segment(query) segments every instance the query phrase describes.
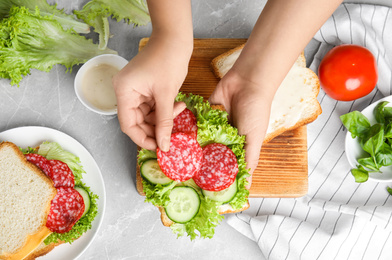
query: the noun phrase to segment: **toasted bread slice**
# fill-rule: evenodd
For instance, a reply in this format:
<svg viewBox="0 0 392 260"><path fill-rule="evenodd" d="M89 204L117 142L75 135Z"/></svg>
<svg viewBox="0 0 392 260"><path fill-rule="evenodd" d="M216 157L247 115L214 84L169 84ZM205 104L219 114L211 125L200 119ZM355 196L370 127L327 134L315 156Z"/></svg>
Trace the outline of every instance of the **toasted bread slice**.
<svg viewBox="0 0 392 260"><path fill-rule="evenodd" d="M40 233L45 233L47 216L49 213L51 202L57 192L50 178L45 175L39 168L27 161L24 155L15 144L8 142L2 142L0 145L0 230L0 259L7 259L19 253L28 239Z"/></svg>
<svg viewBox="0 0 392 260"><path fill-rule="evenodd" d="M301 53L281 84L278 89L275 95L272 103L269 124L264 140L264 144L286 131L291 130L314 121L322 112L321 107L317 99L320 88L319 80L316 74L311 70L306 67L306 60L303 52ZM239 56L244 46L244 44L220 55L212 60L211 66L213 71L218 78L222 78L231 68Z"/></svg>

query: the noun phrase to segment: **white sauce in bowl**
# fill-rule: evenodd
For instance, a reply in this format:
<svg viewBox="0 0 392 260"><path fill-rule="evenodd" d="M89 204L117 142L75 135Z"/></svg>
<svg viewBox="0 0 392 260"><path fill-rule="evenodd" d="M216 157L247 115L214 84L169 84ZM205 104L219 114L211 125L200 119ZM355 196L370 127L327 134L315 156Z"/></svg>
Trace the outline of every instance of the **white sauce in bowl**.
<svg viewBox="0 0 392 260"><path fill-rule="evenodd" d="M74 82L74 87L76 96L85 107L94 112L103 115L113 115L117 114L117 102L115 93L112 84L112 77L119 72L128 62L126 59L118 55L110 54L104 54L95 57L89 60L84 64L81 67L76 74Z"/></svg>
<svg viewBox="0 0 392 260"><path fill-rule="evenodd" d="M117 107L117 102L114 90L112 84L112 80L113 76L119 72L119 69L109 64L102 63L94 66L88 69L84 74L82 81L82 92L87 101L92 105L97 108L101 110L107 111L111 111Z"/></svg>

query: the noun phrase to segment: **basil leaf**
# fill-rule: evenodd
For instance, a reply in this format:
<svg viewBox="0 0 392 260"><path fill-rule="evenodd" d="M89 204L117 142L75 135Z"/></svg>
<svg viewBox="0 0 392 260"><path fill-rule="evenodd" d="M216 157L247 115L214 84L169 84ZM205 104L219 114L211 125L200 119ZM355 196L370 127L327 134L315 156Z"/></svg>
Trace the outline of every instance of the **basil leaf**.
<svg viewBox="0 0 392 260"><path fill-rule="evenodd" d="M340 118L343 124L346 128L351 134L352 138L358 137L362 137L369 130L370 126L371 126L369 121L361 112L357 111L353 111L351 112L340 116Z"/></svg>
<svg viewBox="0 0 392 260"><path fill-rule="evenodd" d="M392 195L392 187L391 189L388 185L387 187L387 191L390 192L388 193Z"/></svg>
<svg viewBox="0 0 392 260"><path fill-rule="evenodd" d="M378 165L376 159L375 161L373 157L369 157L365 158L362 158L358 159L358 163L362 166L373 171L378 171L380 170L380 166Z"/></svg>
<svg viewBox="0 0 392 260"><path fill-rule="evenodd" d="M361 166L357 166L359 167L355 169L355 168L351 170L351 172L354 177L356 182L358 183L362 183L367 181L369 176L368 171L367 171Z"/></svg>
<svg viewBox="0 0 392 260"><path fill-rule="evenodd" d="M390 123L387 125L386 126L384 130L384 138L388 139L391 138L392 138L392 123Z"/></svg>
<svg viewBox="0 0 392 260"><path fill-rule="evenodd" d="M387 166L392 165L392 149L388 144L384 143L383 144L379 151L376 155L376 163L382 166Z"/></svg>
<svg viewBox="0 0 392 260"><path fill-rule="evenodd" d="M376 120L379 123L383 124L385 123L384 112L384 107L389 103L388 101L384 101L377 104L373 112Z"/></svg>
<svg viewBox="0 0 392 260"><path fill-rule="evenodd" d="M392 107L384 107L384 112L385 124L388 124L392 122Z"/></svg>
<svg viewBox="0 0 392 260"><path fill-rule="evenodd" d="M373 157L375 157L375 156L381 148L384 142L384 126L381 124L376 124L372 126L371 126L369 130L366 134L363 139L360 140L360 143L363 150L367 152Z"/></svg>

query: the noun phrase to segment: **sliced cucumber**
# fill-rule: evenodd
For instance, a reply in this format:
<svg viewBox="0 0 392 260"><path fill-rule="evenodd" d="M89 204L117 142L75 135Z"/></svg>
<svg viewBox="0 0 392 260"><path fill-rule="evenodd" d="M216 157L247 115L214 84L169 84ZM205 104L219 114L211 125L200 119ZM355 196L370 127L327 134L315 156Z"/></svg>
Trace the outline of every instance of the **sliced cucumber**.
<svg viewBox="0 0 392 260"><path fill-rule="evenodd" d="M202 190L203 195L211 199L212 200L219 202L221 202L224 204L230 202L235 196L237 192L237 181L236 178L232 185L225 189L217 192L211 191Z"/></svg>
<svg viewBox="0 0 392 260"><path fill-rule="evenodd" d="M169 184L173 182L173 180L172 180L165 175L160 168L158 163L156 159L151 159L144 162L143 163L140 169L141 175L148 181L154 184L168 185Z"/></svg>
<svg viewBox="0 0 392 260"><path fill-rule="evenodd" d="M78 191L81 195L83 198L85 206L84 213L83 211L82 217L89 211L90 207L90 197L88 193L84 188L78 186L77 185L74 189Z"/></svg>
<svg viewBox="0 0 392 260"><path fill-rule="evenodd" d="M173 188L169 196L170 201L165 208L166 213L169 218L173 221L177 223L184 223L188 222L194 218L198 212L200 207L200 198L197 192L192 187L184 186L178 186Z"/></svg>

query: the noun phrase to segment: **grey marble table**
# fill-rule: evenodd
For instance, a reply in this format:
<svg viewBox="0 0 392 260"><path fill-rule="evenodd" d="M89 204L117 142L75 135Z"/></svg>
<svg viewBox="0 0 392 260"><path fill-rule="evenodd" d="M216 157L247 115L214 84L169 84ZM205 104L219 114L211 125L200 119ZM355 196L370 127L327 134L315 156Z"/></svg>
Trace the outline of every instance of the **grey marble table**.
<svg viewBox="0 0 392 260"><path fill-rule="evenodd" d="M144 203L144 197L139 196L135 187L136 146L127 136L122 133L116 116L102 116L89 111L78 101L73 88L73 80L79 67L75 66L70 74L63 66L56 66L48 73L34 71L28 76L24 78L19 88L10 85L8 80L0 79L0 132L9 129L21 126L42 126L57 129L75 138L92 154L101 170L106 188L107 200L105 216L100 230L92 243L79 259L263 259L261 252L256 244L233 229L223 221L217 229L213 239L191 241L187 238L176 238L169 228L164 227L161 223L158 210L150 204ZM200 0L192 2L194 29L194 38L247 38L256 20L266 1L254 1L250 0L234 1L220 0L214 1ZM109 47L118 51L120 55L129 60L137 54L139 39L150 36L151 26L137 27L120 22L111 21L110 25L113 36L109 42ZM57 0L58 6L69 12L73 9L82 7L86 0ZM307 53L311 52L312 46L307 47Z"/></svg>
<svg viewBox="0 0 392 260"><path fill-rule="evenodd" d="M93 242L80 258L89 259L211 259L217 256L228 259L234 258L243 259L259 258L260 252L257 245L233 229L224 222L216 229L216 234L213 239L199 240L190 242L188 238L176 238L172 231L161 224L159 211L153 206L144 202L144 198L137 193L135 186L136 146L127 136L122 133L116 116L102 116L89 111L78 101L73 88L73 80L79 67L75 66L71 73L66 73L65 66L55 66L49 73L34 71L22 81L20 87L10 86L9 80L0 80L0 131L21 126L43 126L56 129L73 137L86 147L95 159L102 172L107 195L106 211L101 228ZM193 1L194 37L203 38L215 37L220 38L229 37L244 38L248 36L264 4L264 1ZM150 35L151 25L135 28L122 22L110 21L112 37L109 42L109 47L117 51L120 55L129 60L137 54L139 40ZM69 12L73 9L81 8L87 0L57 0L58 6Z"/></svg>

